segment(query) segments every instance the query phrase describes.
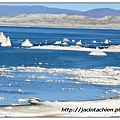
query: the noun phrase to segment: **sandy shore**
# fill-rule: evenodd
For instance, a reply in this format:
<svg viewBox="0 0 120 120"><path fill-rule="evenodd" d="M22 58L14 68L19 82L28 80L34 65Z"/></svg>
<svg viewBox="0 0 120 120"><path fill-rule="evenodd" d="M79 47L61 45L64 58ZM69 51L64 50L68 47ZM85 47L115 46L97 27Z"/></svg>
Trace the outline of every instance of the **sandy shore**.
<svg viewBox="0 0 120 120"><path fill-rule="evenodd" d="M20 106L14 106L0 107L0 117L120 117L120 98L118 99L109 99L105 100L87 101L74 101L66 102L52 102L48 101L44 102L39 102L39 104L38 105Z"/></svg>

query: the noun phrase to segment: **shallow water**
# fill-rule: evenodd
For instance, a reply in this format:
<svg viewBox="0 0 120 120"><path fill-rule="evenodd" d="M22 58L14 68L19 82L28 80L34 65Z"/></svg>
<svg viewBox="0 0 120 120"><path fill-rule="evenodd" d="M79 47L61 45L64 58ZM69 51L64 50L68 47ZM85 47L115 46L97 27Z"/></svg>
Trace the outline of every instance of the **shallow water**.
<svg viewBox="0 0 120 120"><path fill-rule="evenodd" d="M0 47L0 68L3 67L7 68L11 67L24 66L32 66L36 67L38 66L44 68L50 69L55 68L73 69L79 68L83 69L100 68L104 68L108 66L120 67L120 53L107 53L107 56L102 57L88 56L89 52L70 51L48 50L29 50L24 48L20 46L23 41L28 38L35 46L40 44L45 45L46 40L48 45L53 45L55 41L62 41L66 37L71 40L74 39L77 41L81 39L83 44L83 45L90 44L89 47L102 46L116 45L120 44L119 37L120 39L120 30L116 30L88 29L74 29L52 28L26 27L0 27L0 31L4 32L5 35L10 37L12 43L12 47ZM85 100L100 99L104 98L100 96L113 97L118 94L113 93L105 94L105 91L113 89L120 90L119 86L113 86L95 85L89 84L85 82L81 82L80 84L76 84L77 80L72 80L66 79L66 77L70 78L74 76L63 73L49 73L44 71L42 72L18 72L12 71L14 72L6 73L15 77L13 78L8 78L0 76L0 97L3 97L7 100L1 100L0 105L6 104L17 103L18 98L24 98L37 97L43 100ZM108 45L101 43L106 39L110 39L112 42ZM99 43L92 43L92 40L95 40ZM69 45L76 44L69 41ZM30 82L24 81L29 78ZM19 92L18 89L25 91L23 92ZM45 75L45 78L38 78ZM47 82L47 80L52 80L52 82ZM67 88L63 91L62 88ZM74 90L69 89L74 87ZM2 71L0 74L2 76Z"/></svg>

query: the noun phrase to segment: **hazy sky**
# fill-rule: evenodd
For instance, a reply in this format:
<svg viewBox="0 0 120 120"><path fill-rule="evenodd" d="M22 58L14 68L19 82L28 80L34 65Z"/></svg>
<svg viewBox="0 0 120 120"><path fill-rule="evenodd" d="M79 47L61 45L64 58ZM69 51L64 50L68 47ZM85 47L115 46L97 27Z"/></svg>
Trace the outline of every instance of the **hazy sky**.
<svg viewBox="0 0 120 120"><path fill-rule="evenodd" d="M22 4L17 4L19 3L15 4L16 3L12 4L8 4L11 5L41 5L49 7L58 8L70 9L75 10L84 11L97 8L110 8L118 10L120 10L120 3L102 3L104 4L96 3L97 4L93 3L95 4L91 3L43 3L45 4L41 3L37 3L39 4L34 3L28 4L29 3L24 4L26 3ZM8 5L7 3L6 5Z"/></svg>
<svg viewBox="0 0 120 120"><path fill-rule="evenodd" d="M74 4L70 3L72 4L47 4L43 6L53 7L62 8L77 10L84 11L96 8L112 8L118 10L116 9L120 9L120 4L104 4L106 3L102 4L93 4L91 3L87 4L89 3L83 4Z"/></svg>

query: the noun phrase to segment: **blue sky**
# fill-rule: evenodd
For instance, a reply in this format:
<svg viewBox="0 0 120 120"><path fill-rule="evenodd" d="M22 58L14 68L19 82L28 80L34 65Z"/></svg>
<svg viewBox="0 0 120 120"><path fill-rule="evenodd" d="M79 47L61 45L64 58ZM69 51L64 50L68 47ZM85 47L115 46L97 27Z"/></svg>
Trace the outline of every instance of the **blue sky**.
<svg viewBox="0 0 120 120"><path fill-rule="evenodd" d="M86 11L91 9L100 8L110 8L118 10L120 10L120 3L37 3L39 4L34 3L28 4L29 3L20 4L16 3L18 4L13 3L15 4L9 4L12 5L42 5L47 7L58 8L69 9L82 11ZM8 5L7 3L6 5Z"/></svg>
<svg viewBox="0 0 120 120"><path fill-rule="evenodd" d="M87 4L89 3L84 4L80 3L82 4L77 3L79 4L75 4L71 3L72 4L47 4L43 6L53 7L62 8L77 10L84 11L97 8L112 8L117 10L120 9L120 4L104 4L106 3L102 4L93 4L91 3Z"/></svg>

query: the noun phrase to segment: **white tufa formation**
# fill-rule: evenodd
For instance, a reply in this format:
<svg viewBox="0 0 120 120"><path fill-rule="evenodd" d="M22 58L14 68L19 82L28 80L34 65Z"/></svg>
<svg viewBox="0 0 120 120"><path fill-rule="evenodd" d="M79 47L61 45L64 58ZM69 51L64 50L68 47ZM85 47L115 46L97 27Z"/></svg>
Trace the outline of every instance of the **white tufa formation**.
<svg viewBox="0 0 120 120"><path fill-rule="evenodd" d="M4 32L0 32L0 40L1 46L8 47L6 46L11 46L11 41L9 37L6 38L4 34L2 33Z"/></svg>
<svg viewBox="0 0 120 120"><path fill-rule="evenodd" d="M105 53L97 47L96 48L96 49L92 51L91 51L89 55L98 56L106 56L108 54Z"/></svg>
<svg viewBox="0 0 120 120"><path fill-rule="evenodd" d="M82 45L82 43L80 39L76 44L77 45Z"/></svg>
<svg viewBox="0 0 120 120"><path fill-rule="evenodd" d="M26 39L21 45L21 46L26 47L32 47L34 45L28 40L30 39Z"/></svg>

